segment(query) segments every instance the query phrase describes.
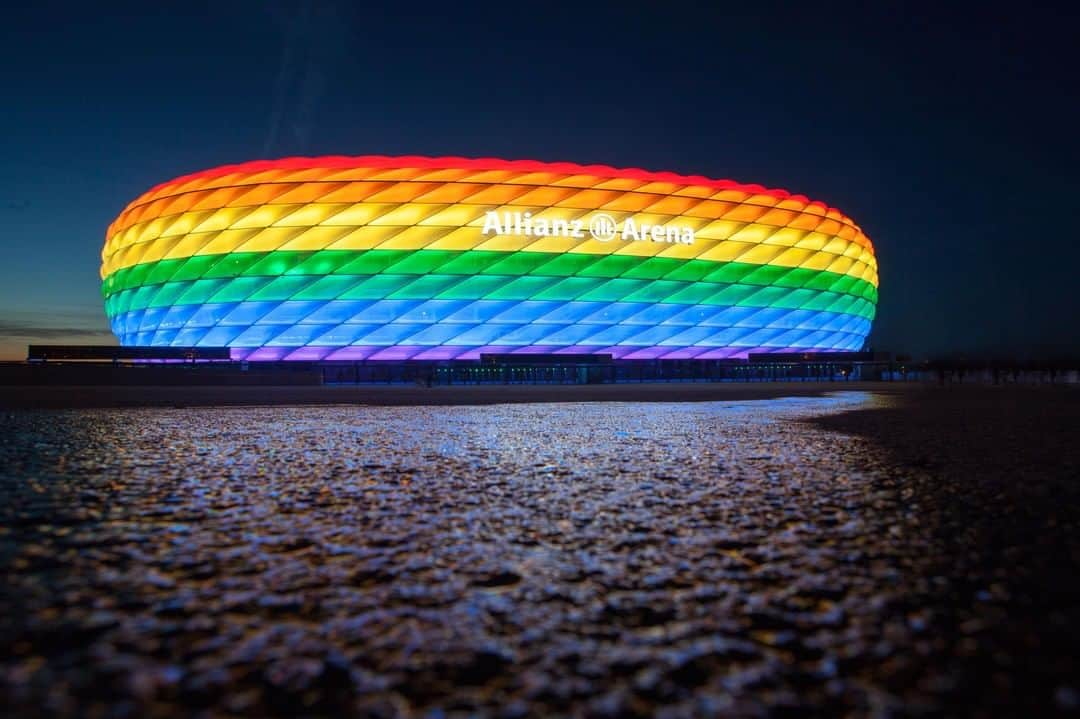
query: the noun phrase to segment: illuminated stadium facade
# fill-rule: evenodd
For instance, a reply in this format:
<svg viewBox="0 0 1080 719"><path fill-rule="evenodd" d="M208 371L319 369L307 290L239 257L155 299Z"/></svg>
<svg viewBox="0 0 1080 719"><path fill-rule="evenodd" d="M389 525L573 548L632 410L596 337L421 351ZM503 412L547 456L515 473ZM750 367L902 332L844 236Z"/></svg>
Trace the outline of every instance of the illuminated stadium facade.
<svg viewBox="0 0 1080 719"><path fill-rule="evenodd" d="M722 359L757 353L861 350L875 314L878 278L872 243L848 217L819 202L778 190L701 177L559 163L481 159L367 156L284 159L220 167L160 184L131 203L109 227L102 257L103 294L112 329L123 346L231 347L233 357L251 360L474 360L482 354L609 354L619 359Z"/></svg>

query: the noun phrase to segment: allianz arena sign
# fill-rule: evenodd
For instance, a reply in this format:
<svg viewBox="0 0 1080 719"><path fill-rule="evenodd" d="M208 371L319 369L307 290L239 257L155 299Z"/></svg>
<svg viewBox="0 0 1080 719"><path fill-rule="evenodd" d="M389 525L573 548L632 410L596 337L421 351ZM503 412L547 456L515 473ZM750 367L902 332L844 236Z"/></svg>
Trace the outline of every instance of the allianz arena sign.
<svg viewBox="0 0 1080 719"><path fill-rule="evenodd" d="M629 216L621 224L606 213L596 213L583 218L564 218L535 217L529 212L507 212L487 211L481 235L535 237L557 237L583 239L588 237L603 242L616 240L627 241L650 241L660 243L677 243L687 245L694 244L694 228L684 225L639 223Z"/></svg>

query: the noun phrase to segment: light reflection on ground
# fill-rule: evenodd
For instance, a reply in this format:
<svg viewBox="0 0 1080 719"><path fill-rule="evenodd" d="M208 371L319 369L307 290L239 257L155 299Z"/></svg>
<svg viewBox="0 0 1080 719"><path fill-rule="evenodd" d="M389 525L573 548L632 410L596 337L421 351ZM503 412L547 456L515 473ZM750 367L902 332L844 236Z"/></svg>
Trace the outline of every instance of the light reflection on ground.
<svg viewBox="0 0 1080 719"><path fill-rule="evenodd" d="M901 702L866 677L865 668L883 662L882 647L916 646L921 628L907 613L882 614L905 594L910 558L926 551L932 538L899 496L896 474L873 443L799 421L824 414L892 405L896 398L853 391L825 397L693 404L617 403L376 408L351 407L95 410L6 414L0 518L8 587L0 597L6 650L0 660L4 689L16 708L42 704L60 714L79 715L92 708L183 715L198 707L243 713L464 711L539 714L585 711L614 715L652 712L660 706L690 714L724 711L740 714L801 706L837 712Z"/></svg>

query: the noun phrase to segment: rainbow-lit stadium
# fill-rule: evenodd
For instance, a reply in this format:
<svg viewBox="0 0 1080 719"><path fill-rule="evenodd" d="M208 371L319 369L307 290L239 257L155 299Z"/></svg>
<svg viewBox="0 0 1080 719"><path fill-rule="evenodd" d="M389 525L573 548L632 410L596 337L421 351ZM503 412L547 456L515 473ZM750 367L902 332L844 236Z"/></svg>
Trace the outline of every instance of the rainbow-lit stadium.
<svg viewBox="0 0 1080 719"><path fill-rule="evenodd" d="M477 360L482 354L607 354L619 359L720 359L767 353L862 350L876 312L878 277L872 243L846 215L804 196L730 181L602 166L487 159L365 156L298 158L224 166L165 182L134 200L108 228L101 266L106 313L121 345L157 347L229 347L235 360Z"/></svg>

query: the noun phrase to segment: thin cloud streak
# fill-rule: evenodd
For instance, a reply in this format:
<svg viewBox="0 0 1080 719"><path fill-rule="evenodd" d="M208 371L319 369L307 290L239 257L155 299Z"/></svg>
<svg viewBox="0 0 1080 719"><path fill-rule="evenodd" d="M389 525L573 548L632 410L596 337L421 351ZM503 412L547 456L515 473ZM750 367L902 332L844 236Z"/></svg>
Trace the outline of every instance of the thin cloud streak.
<svg viewBox="0 0 1080 719"><path fill-rule="evenodd" d="M0 340L33 338L48 339L54 339L58 337L92 337L106 339L112 338L113 334L106 329L96 329L77 327L36 326L14 322L0 321Z"/></svg>
<svg viewBox="0 0 1080 719"><path fill-rule="evenodd" d="M58 338L92 338L105 341L111 344L115 340L105 321L104 315L94 312L78 310L74 311L9 313L7 317L0 319L0 341L37 339L42 340L54 340Z"/></svg>

